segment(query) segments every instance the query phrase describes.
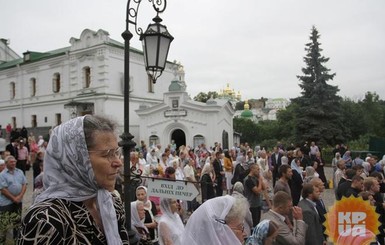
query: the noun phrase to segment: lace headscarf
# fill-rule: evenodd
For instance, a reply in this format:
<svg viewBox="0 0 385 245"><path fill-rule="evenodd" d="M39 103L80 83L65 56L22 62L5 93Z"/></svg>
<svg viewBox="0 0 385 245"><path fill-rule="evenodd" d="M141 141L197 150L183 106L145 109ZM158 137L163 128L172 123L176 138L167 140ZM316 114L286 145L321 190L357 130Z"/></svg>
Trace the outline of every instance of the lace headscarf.
<svg viewBox="0 0 385 245"><path fill-rule="evenodd" d="M297 171L297 172L300 176L303 180L302 169L300 168L301 167L297 165L296 159L293 159L291 163L291 167L293 171Z"/></svg>
<svg viewBox="0 0 385 245"><path fill-rule="evenodd" d="M242 245L229 226L223 223L227 215L235 202L235 198L229 195L218 197L208 200L201 205L190 217L185 228L185 232L182 238L182 244L196 245L209 244L234 245Z"/></svg>
<svg viewBox="0 0 385 245"><path fill-rule="evenodd" d="M268 220L263 220L254 228L253 233L247 240L245 244L246 245L263 245L264 240L267 236L269 232L269 226L270 221Z"/></svg>
<svg viewBox="0 0 385 245"><path fill-rule="evenodd" d="M99 211L108 245L113 245L122 244L119 233L117 222L116 214L111 193L105 189L101 189L98 185L95 178L88 151L85 139L83 124L85 116L72 119L54 128L49 142L46 151L44 159L44 175L43 182L45 190L35 199L35 204L51 198L62 199L77 202L81 202L96 197Z"/></svg>
<svg viewBox="0 0 385 245"><path fill-rule="evenodd" d="M137 204L140 202L142 204L144 203L140 201L133 201L135 202L131 202L131 228L132 230L137 231L137 227L140 228L144 229L146 232L147 233L148 233L148 229L145 226L143 222L144 221L140 219L137 207Z"/></svg>
<svg viewBox="0 0 385 245"><path fill-rule="evenodd" d="M179 215L177 213L173 213L171 210L171 201L174 199L166 198L161 198L160 204L160 208L162 212L162 215L159 221L158 230L159 228L159 235L162 236L166 236L170 238L173 242L174 245L181 245L181 237L185 229L181 219ZM161 229L161 228L162 223L167 225L169 229L168 229L171 234L164 234ZM159 241L160 245L164 244L162 239L159 239Z"/></svg>

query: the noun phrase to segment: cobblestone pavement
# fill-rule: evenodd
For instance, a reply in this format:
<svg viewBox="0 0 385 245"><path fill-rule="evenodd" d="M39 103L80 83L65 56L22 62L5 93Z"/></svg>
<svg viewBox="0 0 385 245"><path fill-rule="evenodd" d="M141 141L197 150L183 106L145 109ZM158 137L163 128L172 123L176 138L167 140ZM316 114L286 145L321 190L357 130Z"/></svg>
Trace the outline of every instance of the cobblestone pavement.
<svg viewBox="0 0 385 245"><path fill-rule="evenodd" d="M23 212L27 210L32 204L33 188L33 172L31 168L29 171L26 171L26 175L28 183L26 192L23 199Z"/></svg>
<svg viewBox="0 0 385 245"><path fill-rule="evenodd" d="M334 205L336 199L335 198L334 189L325 189L325 191L322 196L322 198L324 202L326 207L330 207L330 206ZM325 174L328 181L332 180L333 176L333 169L330 167L325 167Z"/></svg>

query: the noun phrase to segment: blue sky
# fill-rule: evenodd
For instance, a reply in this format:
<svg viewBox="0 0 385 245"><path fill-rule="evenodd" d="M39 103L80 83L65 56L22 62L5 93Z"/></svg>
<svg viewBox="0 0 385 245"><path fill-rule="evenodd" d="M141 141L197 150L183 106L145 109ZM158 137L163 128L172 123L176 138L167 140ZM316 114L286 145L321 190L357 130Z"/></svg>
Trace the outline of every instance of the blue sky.
<svg viewBox="0 0 385 245"><path fill-rule="evenodd" d="M321 34L322 54L330 59L326 66L337 74L334 80L328 83L339 86L341 96L356 99L362 98L367 91L375 92L385 99L385 7L385 1L381 0L322 0L276 0L272 1L252 0L231 1L227 0L168 0L165 12L161 15L163 22L175 39L171 45L169 59L179 61L185 66L187 90L192 97L202 91L219 91L229 83L232 88L241 92L243 99L258 98L296 97L301 93L296 75L301 75L301 69L304 65L303 58L306 54L304 48L310 34L311 28L314 24ZM81 32L87 28L93 30L103 29L109 32L111 38L123 42L121 35L125 27L126 1L110 0L65 0L0 0L0 38L10 39L10 47L21 55L25 51L47 51L67 46L71 37L79 37ZM145 0L140 5L138 24L145 29L155 15L149 2ZM131 45L136 48L142 48L135 34Z"/></svg>

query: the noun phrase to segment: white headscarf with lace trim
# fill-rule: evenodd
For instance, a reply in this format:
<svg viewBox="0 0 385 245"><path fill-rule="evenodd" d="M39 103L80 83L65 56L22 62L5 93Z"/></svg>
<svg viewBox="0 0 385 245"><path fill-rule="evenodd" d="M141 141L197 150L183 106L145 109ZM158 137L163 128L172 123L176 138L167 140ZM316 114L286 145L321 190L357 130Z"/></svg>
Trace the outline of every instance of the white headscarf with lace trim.
<svg viewBox="0 0 385 245"><path fill-rule="evenodd" d="M227 215L235 202L235 198L228 195L226 196L216 197L205 202L193 213L189 219L185 228L185 232L182 238L182 244L196 245L209 244L234 245L242 245L229 226L223 223Z"/></svg>
<svg viewBox="0 0 385 245"><path fill-rule="evenodd" d="M116 214L111 193L105 189L101 189L96 182L87 147L84 134L83 123L85 116L72 119L54 128L49 142L46 151L44 159L44 175L43 182L45 190L36 198L35 203L38 203L48 199L54 198L77 202L81 202L96 197L104 230L108 245L118 245L122 244L118 228Z"/></svg>
<svg viewBox="0 0 385 245"><path fill-rule="evenodd" d="M160 204L160 208L162 212L162 215L159 221L159 223L158 227L160 239L159 240L160 245L164 244L162 237L166 236L171 239L174 245L181 245L181 237L185 229L181 219L178 213L173 213L171 210L171 201L176 199L165 198L161 198ZM168 231L167 229L168 235L162 228L163 225L166 225L168 227Z"/></svg>
<svg viewBox="0 0 385 245"><path fill-rule="evenodd" d="M148 234L148 228L144 225L143 220L140 219L138 209L138 203L141 203L139 204L144 205L143 202L139 201L133 201L135 202L131 202L131 226L132 230L137 231L138 231L137 228L141 228L144 229Z"/></svg>

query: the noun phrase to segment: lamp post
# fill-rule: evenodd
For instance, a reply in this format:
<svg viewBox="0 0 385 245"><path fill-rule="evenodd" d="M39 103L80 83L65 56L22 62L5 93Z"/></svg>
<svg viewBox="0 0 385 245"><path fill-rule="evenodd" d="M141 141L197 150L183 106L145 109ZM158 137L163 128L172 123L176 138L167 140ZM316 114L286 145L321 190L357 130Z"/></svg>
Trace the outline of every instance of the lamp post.
<svg viewBox="0 0 385 245"><path fill-rule="evenodd" d="M145 32L141 28L137 26L137 17L139 6L142 0L128 0L126 14L126 28L122 35L124 42L124 133L120 136L122 140L118 144L123 147L124 163L124 201L126 217L126 226L130 239L130 244L136 244L135 235L134 231L131 230L131 209L130 205L131 201L130 195L133 190L131 189L134 183L135 186L137 178L133 181L131 181L131 175L138 176L138 173L134 166L131 169L130 162L130 153L136 144L132 139L135 137L129 132L129 91L130 69L129 65L130 53L130 39L134 36L129 30L130 24L135 26L135 31L139 36L143 46L145 66L147 73L154 84L162 73L165 67L170 44L173 38L168 32L166 26L159 23L163 20L159 16L159 14L165 11L167 0L147 0L152 3L152 5L156 13L156 17L153 19L154 23L150 24ZM131 2L134 6L129 6ZM141 173L139 171L139 178Z"/></svg>

